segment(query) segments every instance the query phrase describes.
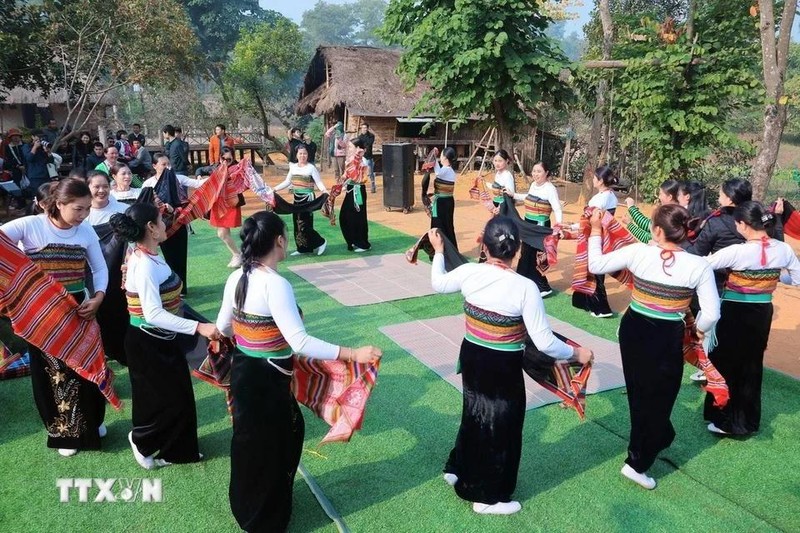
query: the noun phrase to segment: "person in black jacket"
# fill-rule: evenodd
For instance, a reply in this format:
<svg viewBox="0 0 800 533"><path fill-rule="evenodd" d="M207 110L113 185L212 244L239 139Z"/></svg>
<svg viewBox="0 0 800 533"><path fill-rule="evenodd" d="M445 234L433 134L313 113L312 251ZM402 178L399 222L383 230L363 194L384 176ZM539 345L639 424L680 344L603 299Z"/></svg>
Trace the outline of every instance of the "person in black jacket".
<svg viewBox="0 0 800 533"><path fill-rule="evenodd" d="M369 177L371 184L371 192L376 194L376 186L374 170L374 164L373 145L375 141L375 135L371 132L367 123L362 123L359 129L359 134L357 138L365 147L364 160L367 164L369 168Z"/></svg>
<svg viewBox="0 0 800 533"><path fill-rule="evenodd" d="M188 168L186 158L184 154L184 148L183 141L176 138L176 133L175 128L169 124L162 129L166 141L164 147L164 151L169 157L171 169L178 175L186 176L188 172Z"/></svg>
<svg viewBox="0 0 800 533"><path fill-rule="evenodd" d="M74 144L72 151L72 163L74 169L82 169L87 174L89 170L93 170L102 160L90 168L88 158L92 155L94 147L91 140L91 136L87 130L83 132L81 132L79 141Z"/></svg>
<svg viewBox="0 0 800 533"><path fill-rule="evenodd" d="M306 148L308 155L308 162L315 165L315 158L317 151L317 145L314 141L312 137L307 133L303 133L302 138L304 144Z"/></svg>

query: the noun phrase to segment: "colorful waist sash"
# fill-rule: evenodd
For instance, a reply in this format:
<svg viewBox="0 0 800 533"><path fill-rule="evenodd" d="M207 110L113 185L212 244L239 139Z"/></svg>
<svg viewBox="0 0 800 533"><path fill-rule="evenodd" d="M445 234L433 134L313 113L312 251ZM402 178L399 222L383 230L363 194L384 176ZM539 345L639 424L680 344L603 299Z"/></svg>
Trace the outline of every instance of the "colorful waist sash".
<svg viewBox="0 0 800 533"><path fill-rule="evenodd" d="M772 301L772 294L776 289L780 276L780 269L771 268L773 269L731 271L726 282L721 299L731 301L761 303L768 303Z"/></svg>
<svg viewBox="0 0 800 533"><path fill-rule="evenodd" d="M182 301L180 293L183 285L181 280L174 272L159 286L159 291L163 309L175 315L180 315ZM136 327L154 327L147 323L144 317L141 305L141 301L138 293L127 291L126 297L130 318L129 323Z"/></svg>
<svg viewBox="0 0 800 533"><path fill-rule="evenodd" d="M633 276L633 282L632 301L629 308L652 318L667 320L681 321L689 307L694 293L693 289L668 285L659 283Z"/></svg>
<svg viewBox="0 0 800 533"><path fill-rule="evenodd" d="M553 210L551 204L547 201L530 194L526 196L524 201L525 213L525 219L534 221L538 223L543 223L549 221Z"/></svg>
<svg viewBox="0 0 800 533"><path fill-rule="evenodd" d="M305 195L309 194L313 194L314 190L314 184L312 176L302 175L291 175L291 183L295 194Z"/></svg>
<svg viewBox="0 0 800 533"><path fill-rule="evenodd" d="M292 356L292 350L271 316L267 316L247 313L234 309L232 325L234 337L240 351L248 356L267 359L274 358L286 358Z"/></svg>
<svg viewBox="0 0 800 533"><path fill-rule="evenodd" d="M78 293L83 291L85 287L86 263L86 251L81 245L49 244L43 248L28 254L29 259L33 262L42 270L53 277L57 282L61 283L69 293Z"/></svg>
<svg viewBox="0 0 800 533"><path fill-rule="evenodd" d="M510 317L482 309L465 301L464 306L466 317L466 330L465 339L480 346L500 351L516 351L523 350L527 333L522 317Z"/></svg>
<svg viewBox="0 0 800 533"><path fill-rule="evenodd" d="M452 198L455 187L455 183L436 178L434 181L434 194L431 209L431 217L438 217L438 204L437 200L440 198Z"/></svg>

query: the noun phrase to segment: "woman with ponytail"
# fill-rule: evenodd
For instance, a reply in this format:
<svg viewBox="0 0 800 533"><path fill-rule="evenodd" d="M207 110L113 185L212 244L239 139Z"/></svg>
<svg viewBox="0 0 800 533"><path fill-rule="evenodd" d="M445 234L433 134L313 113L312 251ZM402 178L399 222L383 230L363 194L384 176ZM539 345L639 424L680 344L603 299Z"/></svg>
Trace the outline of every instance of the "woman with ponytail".
<svg viewBox="0 0 800 533"><path fill-rule="evenodd" d="M522 446L522 432L526 404L522 365L525 340L529 335L538 350L553 358L565 360L574 357L583 364L592 359L592 352L586 348L570 346L556 337L548 325L541 295L534 282L514 272L511 265L520 245L519 230L511 219L498 215L488 222L483 233L482 248L487 260L481 264L466 263L447 273L445 267L443 239L436 229L429 230L430 241L435 251L431 275L433 289L440 293L461 292L465 299L466 334L461 345L459 365L463 383L463 405L461 423L454 446L444 467L444 480L453 486L458 496L472 503L473 511L479 514L512 514L521 510L520 502L511 500L516 484Z"/></svg>
<svg viewBox="0 0 800 533"><path fill-rule="evenodd" d="M198 448L196 410L189 368L178 335L202 335L210 339L218 337L216 326L182 318L181 280L158 253L158 247L166 238L166 228L158 209L150 203L137 203L128 208L124 214L114 214L110 220L110 225L118 236L135 244L135 248L128 258L126 276L124 285L130 318L124 343L131 382L133 429L128 436L134 457L139 465L146 469L166 466L176 463L193 463L203 459Z"/></svg>
<svg viewBox="0 0 800 533"><path fill-rule="evenodd" d="M291 285L277 271L279 262L286 258L288 245L285 223L273 212L260 211L244 221L241 232L242 267L230 275L226 283L217 325L222 334L234 337L238 348L232 360L231 389L233 400L233 434L231 448L231 474L229 492L231 509L240 527L246 531L285 531L291 516L293 480L300 458L304 436L303 418L290 387L295 352L309 357L366 363L376 361L383 353L372 345L355 348L337 346L310 336L305 330Z"/></svg>
<svg viewBox="0 0 800 533"><path fill-rule="evenodd" d="M779 281L800 286L800 263L790 245L772 238L774 216L758 202L747 201L735 206L731 215L736 225L736 230L744 239L745 243L728 246L706 258L713 269L727 271L728 275L722 293L721 318L717 327L718 345L710 351L709 358L725 379L730 391L730 400L724 408L716 408L708 397L705 402L704 417L709 421L708 430L718 434L746 435L759 430L761 414L761 393L764 351L767 345L773 314L772 295Z"/></svg>
<svg viewBox="0 0 800 533"><path fill-rule="evenodd" d="M71 294L80 305L77 312L83 320L93 320L104 298L108 282L108 272L97 236L90 226L81 223L89 216L92 199L90 190L84 181L76 178L68 178L55 184L48 184L49 196L41 202L46 212L39 215L23 217L4 224L0 228L14 243L21 243L25 254L45 272L49 274ZM104 424L105 400L96 385L81 377L64 362L30 344L29 348L33 396L38 412L48 432L47 447L57 449L62 456L69 457L81 450L95 450L100 448L100 438L106 435L106 428ZM90 267L93 293L90 297L86 288L86 266Z"/></svg>
<svg viewBox="0 0 800 533"><path fill-rule="evenodd" d="M632 302L621 320L618 335L630 413L631 426L627 458L621 472L626 477L646 489L654 489L657 482L646 474L660 452L670 446L676 435L669 418L680 388L683 365L684 316L688 311L693 295L697 293L700 309L696 319L696 329L701 335L711 331L719 316L719 299L715 288L712 270L703 259L684 252L679 244L685 240L689 213L679 205L661 205L654 211L651 224L652 244L636 243L606 254L602 250L602 209L592 213L588 253L589 270L596 275L628 269L633 276Z"/></svg>

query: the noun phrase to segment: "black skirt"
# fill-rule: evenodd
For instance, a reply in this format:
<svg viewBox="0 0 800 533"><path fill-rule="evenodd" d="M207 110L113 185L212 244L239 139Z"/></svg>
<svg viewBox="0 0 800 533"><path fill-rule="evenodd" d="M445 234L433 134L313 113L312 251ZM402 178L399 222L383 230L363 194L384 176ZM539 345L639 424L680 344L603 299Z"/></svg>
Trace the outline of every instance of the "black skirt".
<svg viewBox="0 0 800 533"><path fill-rule="evenodd" d="M572 305L574 307L598 314L608 314L612 313L608 299L604 283L605 275L595 275L596 285L596 289L594 294L590 295L580 292L574 291L572 297Z"/></svg>
<svg viewBox="0 0 800 533"><path fill-rule="evenodd" d="M656 460L658 453L670 446L676 434L669 418L680 388L683 369L683 346L684 324L680 321L672 321L651 318L629 309L622 318L619 330L619 342L630 414L631 428L626 463L639 473L645 473Z"/></svg>
<svg viewBox="0 0 800 533"><path fill-rule="evenodd" d="M199 461L196 409L189 368L179 339L166 340L155 337L134 326L129 326L125 339L125 345L131 382L132 406L133 440L141 453L147 457L158 452L157 457L171 463L190 463Z"/></svg>
<svg viewBox="0 0 800 533"><path fill-rule="evenodd" d="M178 231L160 245L165 261L175 273L179 276L183 283L181 294L186 294L188 285L187 274L188 233L187 227L184 224Z"/></svg>
<svg viewBox="0 0 800 533"><path fill-rule="evenodd" d="M431 228L439 228L442 233L446 236L457 249L457 244L454 226L454 210L455 204L453 196L449 197L440 197L436 198L436 216L431 218Z"/></svg>
<svg viewBox="0 0 800 533"><path fill-rule="evenodd" d="M44 353L33 345L29 345L31 380L35 404L48 433L47 447L84 450L96 450L101 448L98 429L104 420L106 402L97 385L81 377L62 361Z"/></svg>
<svg viewBox="0 0 800 533"><path fill-rule="evenodd" d="M354 191L345 193L340 211L339 224L344 238L349 251L356 247L367 251L371 246L368 239L369 235L368 221L367 216L366 188L364 184L356 186L360 188L361 194L364 204L359 206L357 211L354 199Z"/></svg>
<svg viewBox="0 0 800 533"><path fill-rule="evenodd" d="M119 285L109 284L106 294L98 310L96 317L100 330L104 349L106 356L117 361L123 365L127 365L127 358L125 353L124 342L129 322L129 316L125 294Z"/></svg>
<svg viewBox="0 0 800 533"><path fill-rule="evenodd" d="M454 446L443 471L459 476L454 488L459 497L468 501L489 504L510 501L516 485L521 454L522 436L526 402L522 366L522 351L506 352L484 348L464 339L461 346L460 358L463 386L463 403L461 423Z"/></svg>
<svg viewBox="0 0 800 533"><path fill-rule="evenodd" d="M521 252L517 267L517 273L535 282L540 292L551 291L552 289L545 275L541 273L537 267L537 250L524 242L521 242ZM549 221L543 224L539 224L535 222L527 220L525 222L550 227L552 226Z"/></svg>
<svg viewBox="0 0 800 533"><path fill-rule="evenodd" d="M312 212L301 212L292 214L294 232L296 247L299 252L304 253L312 252L324 243L324 238L314 229ZM297 207L311 202L304 201L295 196L294 203Z"/></svg>
<svg viewBox="0 0 800 533"><path fill-rule="evenodd" d="M231 473L229 489L230 507L239 526L247 532L278 532L286 530L292 513L292 489L301 454L304 437L304 421L296 400L290 389L291 377L277 370L268 360L236 353L232 357L231 392L233 400L233 435L231 445ZM293 361L289 359L271 361L286 371L291 371Z"/></svg>
<svg viewBox="0 0 800 533"><path fill-rule="evenodd" d="M744 435L758 431L760 427L761 413L761 393L763 373L763 357L768 341L773 315L773 303L748 303L723 300L721 304L721 316L716 328L718 344L709 355L710 360L724 377L729 388L730 398L728 404L723 408L713 407L713 398L709 393L705 400L704 417L722 430L733 434Z"/></svg>

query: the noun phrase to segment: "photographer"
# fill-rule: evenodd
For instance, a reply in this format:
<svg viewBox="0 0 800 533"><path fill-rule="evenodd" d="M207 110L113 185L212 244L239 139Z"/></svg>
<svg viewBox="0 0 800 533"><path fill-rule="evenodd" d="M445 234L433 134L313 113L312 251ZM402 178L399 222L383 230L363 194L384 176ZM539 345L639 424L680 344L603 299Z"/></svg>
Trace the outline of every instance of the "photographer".
<svg viewBox="0 0 800 533"><path fill-rule="evenodd" d="M27 176L30 182L29 187L35 191L43 184L49 182L51 178L47 165L56 163L53 157L51 144L48 141L41 138L41 132L36 132L32 133L31 144L22 146L26 163L26 168Z"/></svg>

